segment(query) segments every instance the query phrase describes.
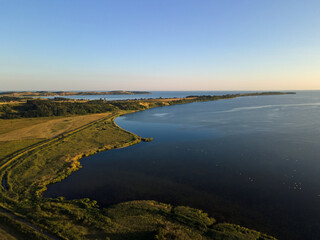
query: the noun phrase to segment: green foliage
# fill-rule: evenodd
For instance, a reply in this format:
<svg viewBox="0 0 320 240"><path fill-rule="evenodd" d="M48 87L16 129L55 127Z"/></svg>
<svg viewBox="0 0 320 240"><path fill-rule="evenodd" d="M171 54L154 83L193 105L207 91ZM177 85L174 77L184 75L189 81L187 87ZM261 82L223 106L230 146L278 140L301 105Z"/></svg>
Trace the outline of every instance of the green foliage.
<svg viewBox="0 0 320 240"><path fill-rule="evenodd" d="M153 138L141 138L141 141L145 142L149 142L153 141Z"/></svg>
<svg viewBox="0 0 320 240"><path fill-rule="evenodd" d="M212 218L209 218L207 214L208 213L204 213L200 210L195 209L188 207L182 206L178 206L173 209L174 216L173 214L174 219L180 222L180 223L188 225L201 231L205 231L209 228L207 227L211 225L216 221Z"/></svg>
<svg viewBox="0 0 320 240"><path fill-rule="evenodd" d="M115 110L116 108L112 105L103 101L97 100L98 101L78 102L64 102L48 100L43 100L38 99L34 100L28 100L26 103L10 107L11 112L5 110L1 118L15 118L22 117L26 118L37 117L63 116L70 115L81 115L86 114L101 113Z"/></svg>
<svg viewBox="0 0 320 240"><path fill-rule="evenodd" d="M12 105L6 104L2 104L4 105L0 105L0 109L1 117L2 118L8 119L17 118L17 114L15 112L12 107Z"/></svg>
<svg viewBox="0 0 320 240"><path fill-rule="evenodd" d="M198 235L197 238L193 238L193 237L189 235L187 229L185 229L175 225L169 225L168 223L168 225L161 227L158 231L154 238L156 240L187 240L198 239L202 239L204 238L200 236L202 235Z"/></svg>
<svg viewBox="0 0 320 240"><path fill-rule="evenodd" d="M7 102L16 101L20 101L21 99L22 98L7 96L1 96L0 98L0 102Z"/></svg>
<svg viewBox="0 0 320 240"><path fill-rule="evenodd" d="M218 240L276 240L276 239L272 237L267 235L238 225L225 223L221 223L213 226L214 227L207 232L208 236L213 239Z"/></svg>
<svg viewBox="0 0 320 240"><path fill-rule="evenodd" d="M140 100L120 100L118 101L111 101L107 103L109 103L116 107L120 110L142 110L146 109L146 107L140 104Z"/></svg>

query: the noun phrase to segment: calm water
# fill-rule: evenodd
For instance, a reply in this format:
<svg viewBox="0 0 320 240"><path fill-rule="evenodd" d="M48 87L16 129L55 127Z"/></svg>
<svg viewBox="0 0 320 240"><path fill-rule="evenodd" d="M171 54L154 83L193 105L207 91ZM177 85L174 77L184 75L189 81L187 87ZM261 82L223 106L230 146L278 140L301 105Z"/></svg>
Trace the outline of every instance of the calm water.
<svg viewBox="0 0 320 240"><path fill-rule="evenodd" d="M81 159L83 167L62 182L49 186L45 196L49 197L64 196L68 199L89 197L98 200L100 207L124 201L139 199L152 199L168 203L187 205L205 210L218 220L236 223L258 229L283 239L320 239L320 91L300 92L296 95L248 97L211 102L195 103L153 109L124 116L116 120L118 125L143 137L154 137L154 141L135 145L127 148L104 152Z"/></svg>
<svg viewBox="0 0 320 240"><path fill-rule="evenodd" d="M227 94L240 93L244 93L253 92L251 91L200 91L153 91L149 94L145 94L125 95L83 95L61 96L65 98L78 99L85 99L94 100L98 99L115 100L135 99L152 98L170 98L175 97L180 98L192 95L220 95ZM52 97L45 97L48 98L54 98L54 96Z"/></svg>

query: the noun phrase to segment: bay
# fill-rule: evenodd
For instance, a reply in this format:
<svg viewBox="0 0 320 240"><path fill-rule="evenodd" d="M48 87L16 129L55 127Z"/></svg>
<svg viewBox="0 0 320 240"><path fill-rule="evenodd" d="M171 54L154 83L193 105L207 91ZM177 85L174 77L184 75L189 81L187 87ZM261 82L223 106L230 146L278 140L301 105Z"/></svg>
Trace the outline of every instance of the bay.
<svg viewBox="0 0 320 240"><path fill-rule="evenodd" d="M148 94L144 94L124 95L77 95L63 96L61 97L72 99L78 99L93 100L104 99L108 101L117 100L137 99L160 98L181 98L186 97L192 95L221 95L228 94L241 93L245 93L254 92L252 91L152 91ZM47 96L44 98L53 98L56 96Z"/></svg>
<svg viewBox="0 0 320 240"><path fill-rule="evenodd" d="M154 141L133 146L99 153L81 160L82 168L61 182L50 186L44 196L49 197L65 196L68 200L87 197L97 200L101 207L129 200L151 199L176 205L185 205L202 209L218 220L236 223L271 234L282 239L320 239L320 91L300 91L295 95L244 97L235 99L196 103L151 109L119 117L115 121L120 127L144 137L153 137Z"/></svg>

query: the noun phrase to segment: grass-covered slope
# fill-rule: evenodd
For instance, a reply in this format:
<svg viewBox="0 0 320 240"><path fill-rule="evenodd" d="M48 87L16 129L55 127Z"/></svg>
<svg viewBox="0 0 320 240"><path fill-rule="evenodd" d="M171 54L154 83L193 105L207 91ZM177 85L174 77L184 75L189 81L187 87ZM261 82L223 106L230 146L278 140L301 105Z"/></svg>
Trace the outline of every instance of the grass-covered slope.
<svg viewBox="0 0 320 240"><path fill-rule="evenodd" d="M133 201L131 202L121 203L107 209L106 211L112 222L128 228L123 233L120 229L117 234L110 234L109 237L113 237L113 239L148 239L169 240L174 239L178 240L223 239L253 240L274 239L273 238L255 231L236 225L224 223L216 223L215 219L208 217L208 215L200 210L182 206L173 207L173 206L153 201Z"/></svg>

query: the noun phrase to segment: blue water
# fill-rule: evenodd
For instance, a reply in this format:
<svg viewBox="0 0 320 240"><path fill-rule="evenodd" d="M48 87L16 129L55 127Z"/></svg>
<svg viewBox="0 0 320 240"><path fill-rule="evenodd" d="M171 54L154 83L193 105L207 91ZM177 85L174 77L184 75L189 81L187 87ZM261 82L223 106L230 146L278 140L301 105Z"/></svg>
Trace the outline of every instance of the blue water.
<svg viewBox="0 0 320 240"><path fill-rule="evenodd" d="M135 99L154 98L171 98L175 97L180 98L192 95L221 95L225 94L242 93L248 93L253 91L153 91L149 94L145 94L125 95L81 95L63 96L64 98L77 99L98 100L96 99L115 100ZM54 96L52 97L46 97L49 98L54 98Z"/></svg>
<svg viewBox="0 0 320 240"><path fill-rule="evenodd" d="M82 168L60 183L49 186L45 196L49 197L64 196L68 199L89 197L98 200L100 207L124 201L139 199L152 199L173 204L186 205L203 209L218 220L232 222L254 228L284 239L320 239L320 91L302 91L295 95L245 97L227 100L186 104L152 109L123 116L116 119L116 123L123 128L144 137L153 137L154 141L135 145L127 148L103 152L81 159Z"/></svg>

